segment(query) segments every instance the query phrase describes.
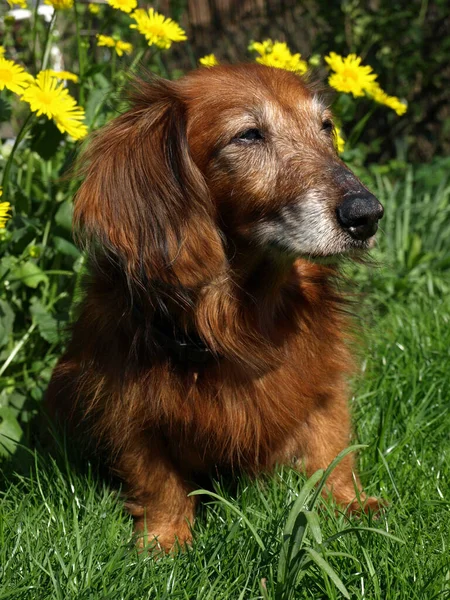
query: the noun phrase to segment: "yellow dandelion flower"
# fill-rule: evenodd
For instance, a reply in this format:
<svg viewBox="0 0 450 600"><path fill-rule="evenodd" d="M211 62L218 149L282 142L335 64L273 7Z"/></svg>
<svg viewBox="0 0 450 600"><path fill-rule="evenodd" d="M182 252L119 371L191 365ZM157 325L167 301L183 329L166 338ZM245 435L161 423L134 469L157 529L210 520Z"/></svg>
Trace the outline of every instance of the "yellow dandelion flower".
<svg viewBox="0 0 450 600"><path fill-rule="evenodd" d="M27 8L27 5L26 0L7 0L8 3L11 8L15 7L13 6L16 5L20 7L18 8L25 9Z"/></svg>
<svg viewBox="0 0 450 600"><path fill-rule="evenodd" d="M251 51L256 51L260 56L264 56L271 52L273 47L273 42L271 39L267 39L262 42L259 42L253 41L249 44L248 49Z"/></svg>
<svg viewBox="0 0 450 600"><path fill-rule="evenodd" d="M100 6L99 4L89 3L88 5L88 9L91 14L95 15L99 14L100 10Z"/></svg>
<svg viewBox="0 0 450 600"><path fill-rule="evenodd" d="M219 61L217 59L214 54L209 54L199 59L199 64L202 66L207 67L211 67L219 65Z"/></svg>
<svg viewBox="0 0 450 600"><path fill-rule="evenodd" d="M371 87L367 89L368 94L372 97L374 101L378 103L386 106L390 108L395 111L397 115L401 116L406 113L407 109L407 105L399 100L396 96L390 96L381 88L377 82L375 82Z"/></svg>
<svg viewBox="0 0 450 600"><path fill-rule="evenodd" d="M0 47L0 58L3 58L5 54L5 50L3 46L1 44Z"/></svg>
<svg viewBox="0 0 450 600"><path fill-rule="evenodd" d="M129 13L136 8L137 4L137 0L107 0L108 4L113 8L124 12Z"/></svg>
<svg viewBox="0 0 450 600"><path fill-rule="evenodd" d="M9 202L0 202L0 229L5 227L6 224L10 217L10 212L11 206Z"/></svg>
<svg viewBox="0 0 450 600"><path fill-rule="evenodd" d="M407 107L406 103L404 103L398 98L394 96L389 96L388 99L385 104L390 108L395 111L398 116L401 116L406 113L407 109Z"/></svg>
<svg viewBox="0 0 450 600"><path fill-rule="evenodd" d="M78 83L79 79L78 75L75 74L68 71L59 71L49 70L50 77L51 76L56 78L56 79L69 81L73 81L74 83Z"/></svg>
<svg viewBox="0 0 450 600"><path fill-rule="evenodd" d="M339 154L343 152L345 148L345 141L341 135L341 129L335 125L334 130L334 142L336 149Z"/></svg>
<svg viewBox="0 0 450 600"><path fill-rule="evenodd" d="M361 58L354 54L350 54L345 58L332 52L324 58L329 66L334 72L329 78L329 85L338 91L346 93L350 93L355 97L363 96L365 91L371 87L376 79L377 75L373 73L371 66L361 66Z"/></svg>
<svg viewBox="0 0 450 600"><path fill-rule="evenodd" d="M260 55L255 59L259 63L268 66L282 69L294 72L300 75L304 74L308 69L308 63L302 59L300 53L292 54L285 42L273 42L270 38L261 42L252 42L249 46L249 50L255 51Z"/></svg>
<svg viewBox="0 0 450 600"><path fill-rule="evenodd" d="M111 47L115 47L115 40L110 36L103 35L101 34L97 34L97 40L98 38L97 45L100 46Z"/></svg>
<svg viewBox="0 0 450 600"><path fill-rule="evenodd" d="M20 95L23 91L33 80L32 76L25 71L22 67L10 60L0 57L0 92L5 88Z"/></svg>
<svg viewBox="0 0 450 600"><path fill-rule="evenodd" d="M115 45L115 49L118 56L122 56L124 53L128 55L132 53L133 49L133 47L131 43L125 42L121 40L117 40L116 44Z"/></svg>
<svg viewBox="0 0 450 600"><path fill-rule="evenodd" d="M10 217L11 216L9 213L11 206L9 202L0 202L0 229L5 227L6 223ZM2 196L3 192L1 186L0 189L0 197Z"/></svg>
<svg viewBox="0 0 450 600"><path fill-rule="evenodd" d="M185 41L187 37L183 29L173 20L158 13L152 7L147 11L143 9L138 9L133 12L131 16L137 23L130 25L130 28L138 30L146 38L149 45L155 45L160 48L165 49L170 48L173 42L178 42Z"/></svg>
<svg viewBox="0 0 450 600"><path fill-rule="evenodd" d="M73 1L75 0L44 0L44 4L51 6L56 10L67 10L72 8L73 6Z"/></svg>
<svg viewBox="0 0 450 600"><path fill-rule="evenodd" d="M372 85L367 88L366 91L373 99L375 101L380 104L384 104L388 97L388 94L380 87L379 83L375 81Z"/></svg>
<svg viewBox="0 0 450 600"><path fill-rule="evenodd" d="M53 120L61 133L67 133L75 139L80 139L86 136L88 129L82 122L85 117L84 109L77 105L75 99L70 96L67 89L62 83L58 83L48 70L39 72L34 81L22 94L22 99L30 104L31 110L39 116L44 115Z"/></svg>
<svg viewBox="0 0 450 600"><path fill-rule="evenodd" d="M114 48L118 56L122 56L124 53L129 54L133 51L133 47L131 43L125 42L119 39L114 39L113 37L100 34L97 34L98 41L97 44L98 46L102 46Z"/></svg>

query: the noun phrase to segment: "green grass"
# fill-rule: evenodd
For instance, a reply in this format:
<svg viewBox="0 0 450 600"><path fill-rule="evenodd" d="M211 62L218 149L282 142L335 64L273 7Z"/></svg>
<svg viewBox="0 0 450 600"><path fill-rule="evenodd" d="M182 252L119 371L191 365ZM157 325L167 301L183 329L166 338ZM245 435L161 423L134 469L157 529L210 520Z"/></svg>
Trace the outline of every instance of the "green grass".
<svg viewBox="0 0 450 600"><path fill-rule="evenodd" d="M377 521L370 516L350 519L320 498L314 506L311 494L299 503L298 498L305 489L305 478L288 468L254 482L241 478L233 485L228 481L215 482L215 491L221 499L206 495L194 527L194 545L185 552L157 560L136 552L132 543L132 521L122 510L119 494L96 482L91 473L83 474L42 454L25 450L5 464L0 500L0 599L115 599L165 598L238 599L268 598L272 600L344 598L428 600L450 598L450 412L449 407L450 331L449 262L444 242L449 240L449 191L444 185L430 190L414 187L411 175L398 185L391 185L385 177L376 186L388 212L379 248L374 254L382 266L372 269L358 266L356 276L365 294L359 313L363 342L361 372L353 381L353 405L355 441L369 445L359 451L358 463L366 491L389 500L389 507ZM288 550L287 571L281 569Z"/></svg>

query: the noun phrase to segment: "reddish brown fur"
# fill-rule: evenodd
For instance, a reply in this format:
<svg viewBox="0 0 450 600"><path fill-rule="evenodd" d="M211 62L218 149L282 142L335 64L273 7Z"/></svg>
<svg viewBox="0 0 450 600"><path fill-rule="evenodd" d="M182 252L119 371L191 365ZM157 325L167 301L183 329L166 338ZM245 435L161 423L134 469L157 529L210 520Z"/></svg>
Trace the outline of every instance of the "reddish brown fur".
<svg viewBox="0 0 450 600"><path fill-rule="evenodd" d="M75 202L75 224L89 244L92 275L69 348L56 368L47 397L50 407L106 452L112 469L124 478L137 531L147 528L150 541L156 536L162 548L169 550L177 537L181 543L191 540L189 524L194 519L195 499L188 497L193 474L224 466L256 473L299 458L309 474L327 465L350 441L346 380L353 368L346 342L347 321L335 283L337 267L327 267L281 253L273 253L255 243L251 233L255 219L263 219L312 189L325 191L330 215L346 189L335 173L345 169L334 151L332 140L319 129L327 110L320 108L305 83L290 73L254 65L201 69L176 82L156 81L135 85L130 109L95 135L81 161L84 179ZM181 329L196 331L217 356L206 365L176 364L154 338L151 328L153 317L164 309ZM252 117L269 124L274 130L265 154L230 143L231 138L253 125ZM332 492L339 503L356 507L352 459L348 456L331 475ZM249 117L246 111L250 106L256 115Z"/></svg>

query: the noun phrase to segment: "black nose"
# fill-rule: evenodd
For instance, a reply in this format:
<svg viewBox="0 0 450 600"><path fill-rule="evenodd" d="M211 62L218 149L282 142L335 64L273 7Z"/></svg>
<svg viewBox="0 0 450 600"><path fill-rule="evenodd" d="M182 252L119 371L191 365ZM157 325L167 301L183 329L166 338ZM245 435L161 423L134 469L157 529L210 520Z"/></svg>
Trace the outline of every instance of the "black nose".
<svg viewBox="0 0 450 600"><path fill-rule="evenodd" d="M362 193L354 193L347 196L344 200L337 208L337 218L340 224L354 239L361 240L365 240L374 235L378 228L378 221L383 217L384 211L383 207L376 197L369 192L364 190Z"/></svg>

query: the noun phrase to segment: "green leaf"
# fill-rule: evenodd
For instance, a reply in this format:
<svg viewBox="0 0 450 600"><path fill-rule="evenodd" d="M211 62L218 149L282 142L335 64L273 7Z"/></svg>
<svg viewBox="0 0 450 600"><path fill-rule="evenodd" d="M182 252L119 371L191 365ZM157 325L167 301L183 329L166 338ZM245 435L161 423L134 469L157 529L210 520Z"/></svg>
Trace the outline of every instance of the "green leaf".
<svg viewBox="0 0 450 600"><path fill-rule="evenodd" d="M81 254L74 244L65 239L58 236L54 236L53 241L55 249L60 253L67 256L71 256L72 258L77 259Z"/></svg>
<svg viewBox="0 0 450 600"><path fill-rule="evenodd" d="M319 522L318 516L316 512L308 511L304 511L304 512L306 518L312 535L317 544L322 544L323 540Z"/></svg>
<svg viewBox="0 0 450 600"><path fill-rule="evenodd" d="M288 559L287 564L290 570L291 569L294 564L294 570L297 570L295 559L301 554L301 550L308 526L308 522L306 516L305 511L301 511L298 515L294 525L292 536L289 542L288 551L286 555Z"/></svg>
<svg viewBox="0 0 450 600"><path fill-rule="evenodd" d="M70 173L73 169L76 160L77 154L77 150L76 146L66 146L65 149L66 153L63 161L58 170L58 177L63 178L65 175Z"/></svg>
<svg viewBox="0 0 450 600"><path fill-rule="evenodd" d="M9 122L11 117L12 108L10 103L4 98L0 96L0 123L3 122Z"/></svg>
<svg viewBox="0 0 450 600"><path fill-rule="evenodd" d="M29 200L27 196L24 192L22 188L16 187L14 194L14 209L16 217L25 213L26 214L29 210ZM19 219L15 218L15 226L19 225L20 223ZM19 230L15 229L14 234ZM15 235L13 239L17 239ZM26 231L23 232L26 233Z"/></svg>
<svg viewBox="0 0 450 600"><path fill-rule="evenodd" d="M48 283L48 278L42 270L34 263L30 261L28 261L17 266L11 274L11 282L19 282L24 284L29 287L36 289L41 282Z"/></svg>
<svg viewBox="0 0 450 600"><path fill-rule="evenodd" d="M107 108L104 105L105 101L108 96L109 92L109 86L103 89L97 88L91 91L86 105L85 119L86 123L90 128L96 116Z"/></svg>
<svg viewBox="0 0 450 600"><path fill-rule="evenodd" d="M47 119L45 120L40 120L34 124L31 130L31 149L36 152L39 156L45 160L48 160L53 157L56 153L64 136L57 128L53 121Z"/></svg>
<svg viewBox="0 0 450 600"><path fill-rule="evenodd" d="M0 282L10 279L12 273L15 269L19 260L15 257L11 256L3 256L0 260Z"/></svg>
<svg viewBox="0 0 450 600"><path fill-rule="evenodd" d="M59 207L55 215L55 220L56 224L67 231L71 231L72 227L73 207L73 203L70 201L63 201Z"/></svg>
<svg viewBox="0 0 450 600"><path fill-rule="evenodd" d="M14 453L16 447L22 436L22 429L14 414L13 410L8 407L2 407L0 410L0 456L9 456Z"/></svg>
<svg viewBox="0 0 450 600"><path fill-rule="evenodd" d="M342 581L334 570L331 566L321 555L311 548L305 548L306 552L310 555L311 559L327 574L345 598L349 599L350 597L349 593L344 585Z"/></svg>
<svg viewBox="0 0 450 600"><path fill-rule="evenodd" d="M277 579L279 583L285 583L290 561L294 559L298 553L305 535L308 522L303 509L309 497L318 481L323 477L324 471L319 469L305 483L300 492L289 513L283 533L283 544L280 553L277 571Z"/></svg>
<svg viewBox="0 0 450 600"><path fill-rule="evenodd" d="M94 79L98 73L102 73L107 71L108 66L107 63L104 63L96 64L92 62L91 64L87 66L86 70L84 72L84 80L87 80L86 81L91 78ZM109 80L105 79L106 83Z"/></svg>
<svg viewBox="0 0 450 600"><path fill-rule="evenodd" d="M408 257L407 260L407 268L412 269L417 263L421 253L422 247L422 240L417 233L413 233L411 237Z"/></svg>
<svg viewBox="0 0 450 600"><path fill-rule="evenodd" d="M303 509L309 496L317 482L321 479L324 473L323 469L319 469L306 481L292 507L288 516L283 534L286 536L291 534L298 515Z"/></svg>
<svg viewBox="0 0 450 600"><path fill-rule="evenodd" d="M215 493L204 489L201 489L193 491L188 496L206 495L210 496L217 500L221 503L227 506L233 512L238 515L247 526L252 533L256 541L262 550L265 551L265 546L262 540L254 527L243 513L229 501Z"/></svg>
<svg viewBox="0 0 450 600"><path fill-rule="evenodd" d="M403 544L405 543L405 541L381 529L371 528L373 527L358 526L360 527L351 527L341 531L331 536L325 540L324 544L329 544L340 538L344 536L352 533L356 533L362 531L366 531L378 534L388 538L396 542Z"/></svg>
<svg viewBox="0 0 450 600"><path fill-rule="evenodd" d="M366 448L368 445L360 444L355 444L341 451L336 457L330 464L325 471L321 480L317 487L309 507L310 509L314 507L318 499L327 480L331 473L342 460L350 453L362 448Z"/></svg>
<svg viewBox="0 0 450 600"><path fill-rule="evenodd" d="M30 311L34 321L37 325L41 337L50 343L54 343L58 342L59 338L58 324L56 320L37 298L33 297L31 300L31 304Z"/></svg>
<svg viewBox="0 0 450 600"><path fill-rule="evenodd" d="M0 397L0 405L8 406L8 407L12 412L14 417L18 417L22 413L26 400L26 396L18 392L14 391L8 394L7 401L3 403L1 399L3 395L3 393Z"/></svg>
<svg viewBox="0 0 450 600"><path fill-rule="evenodd" d="M12 334L15 314L8 302L5 300L0 299L0 347L4 346L8 343L10 335Z"/></svg>

